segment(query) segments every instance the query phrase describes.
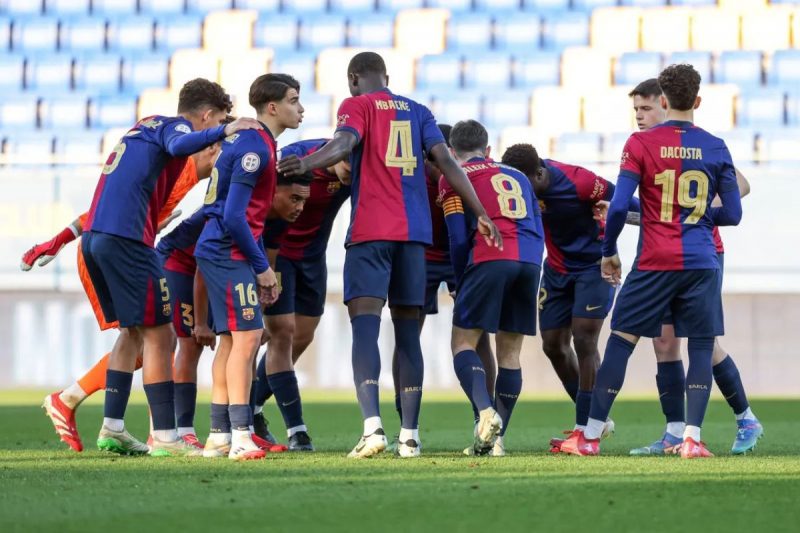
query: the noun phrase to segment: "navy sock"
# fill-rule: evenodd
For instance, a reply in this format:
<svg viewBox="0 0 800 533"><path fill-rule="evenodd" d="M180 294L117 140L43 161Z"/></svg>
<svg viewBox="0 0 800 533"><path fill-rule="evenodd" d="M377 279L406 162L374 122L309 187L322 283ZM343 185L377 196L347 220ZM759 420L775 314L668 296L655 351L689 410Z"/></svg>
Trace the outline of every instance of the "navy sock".
<svg viewBox="0 0 800 533"><path fill-rule="evenodd" d="M231 433L231 424L229 414L229 406L226 404L219 404L211 403L211 416L210 433Z"/></svg>
<svg viewBox="0 0 800 533"><path fill-rule="evenodd" d="M570 398L571 398L573 402L577 402L577 396L579 388L579 380L568 382L562 382L562 384Z"/></svg>
<svg viewBox="0 0 800 533"><path fill-rule="evenodd" d="M709 401L712 382L712 366L711 361L714 344L714 340L711 336L707 338L689 338L688 344L689 366L687 373L686 384L687 412L686 421L687 425L701 427Z"/></svg>
<svg viewBox="0 0 800 533"><path fill-rule="evenodd" d="M511 369L499 367L495 387L495 407L503 422L503 426L500 435L504 435L507 430L512 413L521 391L522 387L522 374L521 369Z"/></svg>
<svg viewBox="0 0 800 533"><path fill-rule="evenodd" d="M302 406L297 379L294 371L285 371L269 375L268 378L287 429L302 425L304 425L302 413Z"/></svg>
<svg viewBox="0 0 800 533"><path fill-rule="evenodd" d="M453 360L454 369L462 387L467 396L479 412L493 405L487 391L486 382L486 376L484 368L478 355L474 350L465 350L457 353Z"/></svg>
<svg viewBox="0 0 800 533"><path fill-rule="evenodd" d="M266 362L267 354L265 353L258 362L254 383L255 383L254 392L252 392L252 401L254 401L256 406L263 406L273 393L268 381L266 371Z"/></svg>
<svg viewBox="0 0 800 533"><path fill-rule="evenodd" d="M676 422L685 422L685 403L686 379L682 360L681 361L663 362L657 363L657 371L656 380L662 411L665 416L667 423Z"/></svg>
<svg viewBox="0 0 800 533"><path fill-rule="evenodd" d="M397 352L398 381L401 409L401 427L407 429L417 429L421 402L424 373L424 365L419 336L420 332L418 319L393 319Z"/></svg>
<svg viewBox="0 0 800 533"><path fill-rule="evenodd" d="M588 422L589 415L592 399L592 390L578 390L576 398L576 416L575 420L577 425L586 426Z"/></svg>
<svg viewBox="0 0 800 533"><path fill-rule="evenodd" d="M104 417L123 420L130 395L133 376L133 373L118 371L110 369L106 371L106 382L104 412Z"/></svg>
<svg viewBox="0 0 800 533"><path fill-rule="evenodd" d="M239 431L249 431L250 409L249 404L232 404L228 406L228 412L230 421L231 429Z"/></svg>
<svg viewBox="0 0 800 533"><path fill-rule="evenodd" d="M725 359L713 367L713 375L718 387L735 414L741 414L749 408L749 403L741 379L740 374L736 365L732 358L728 355Z"/></svg>
<svg viewBox="0 0 800 533"><path fill-rule="evenodd" d="M177 427L182 427L186 428L194 426L194 421L197 393L197 387L196 383L175 383L175 414L177 421Z"/></svg>
<svg viewBox="0 0 800 533"><path fill-rule="evenodd" d="M143 385L147 397L152 419L154 430L167 430L176 428L175 413L175 390L174 383L172 380L163 382Z"/></svg>
<svg viewBox="0 0 800 533"><path fill-rule="evenodd" d="M615 334L611 334L607 344L603 360L597 374L593 391L589 417L593 419L603 421L607 419L613 403L623 384L628 360L634 349L634 344Z"/></svg>
<svg viewBox="0 0 800 533"><path fill-rule="evenodd" d="M378 342L380 327L380 316L367 314L355 316L351 319L352 335L352 362L354 378L358 401L364 419L380 416L379 401L379 380L381 364Z"/></svg>
<svg viewBox="0 0 800 533"><path fill-rule="evenodd" d="M250 395L249 396L250 418L249 425L253 425L254 421L254 410L256 406L256 400L255 396L256 392L256 386L257 382L255 378L251 383Z"/></svg>

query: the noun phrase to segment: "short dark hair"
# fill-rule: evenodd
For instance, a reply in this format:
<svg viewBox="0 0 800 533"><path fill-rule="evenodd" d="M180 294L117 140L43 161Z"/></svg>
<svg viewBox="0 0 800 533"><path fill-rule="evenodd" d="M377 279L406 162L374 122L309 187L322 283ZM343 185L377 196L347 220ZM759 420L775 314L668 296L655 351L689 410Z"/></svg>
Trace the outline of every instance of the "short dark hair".
<svg viewBox="0 0 800 533"><path fill-rule="evenodd" d="M485 150L488 145L488 133L484 126L475 120L470 119L457 122L452 128L449 138L450 144L457 153L467 153Z"/></svg>
<svg viewBox="0 0 800 533"><path fill-rule="evenodd" d="M628 93L629 97L639 96L644 97L656 97L662 95L662 90L656 78L650 78L638 84L632 91Z"/></svg>
<svg viewBox="0 0 800 533"><path fill-rule="evenodd" d="M445 140L446 145L450 148L450 134L453 127L448 124L441 124L437 124L437 125L441 132ZM429 161L433 162L432 154L428 151L427 158Z"/></svg>
<svg viewBox="0 0 800 533"><path fill-rule="evenodd" d="M347 70L348 74L357 74L361 75L374 74L386 76L387 72L386 66L383 58L378 54L374 52L362 52L355 55L350 61Z"/></svg>
<svg viewBox="0 0 800 533"><path fill-rule="evenodd" d="M238 118L230 114L228 114L222 121L222 123L226 125L231 123L235 121Z"/></svg>
<svg viewBox="0 0 800 533"><path fill-rule="evenodd" d="M259 112L267 103L281 101L286 95L289 89L295 89L299 94L300 88L300 83L291 75L279 73L269 73L260 76L252 82L249 92L249 104Z"/></svg>
<svg viewBox="0 0 800 533"><path fill-rule="evenodd" d="M501 162L506 165L516 168L527 176L532 176L538 173L541 166L541 160L536 149L533 145L525 143L518 143L507 148L502 156Z"/></svg>
<svg viewBox="0 0 800 533"><path fill-rule="evenodd" d="M658 82L671 108L676 110L683 111L692 109L698 94L701 81L701 77L691 64L674 64L667 67L659 74Z"/></svg>
<svg viewBox="0 0 800 533"><path fill-rule="evenodd" d="M231 98L220 85L216 83L203 78L196 78L184 84L179 93L178 109L178 113L192 112L199 111L205 107L210 107L214 109L230 113L233 107Z"/></svg>
<svg viewBox="0 0 800 533"><path fill-rule="evenodd" d="M287 176L286 174L280 173L277 176L277 185L282 186L292 185L296 184L304 186L310 186L314 178L313 174L311 172L307 172L303 174Z"/></svg>

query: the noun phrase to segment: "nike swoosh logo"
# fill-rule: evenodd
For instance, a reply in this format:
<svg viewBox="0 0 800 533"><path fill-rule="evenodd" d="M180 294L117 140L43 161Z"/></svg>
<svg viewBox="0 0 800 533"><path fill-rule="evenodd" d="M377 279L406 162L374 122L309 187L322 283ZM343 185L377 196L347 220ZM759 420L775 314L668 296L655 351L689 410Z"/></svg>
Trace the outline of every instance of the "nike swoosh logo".
<svg viewBox="0 0 800 533"><path fill-rule="evenodd" d="M599 306L591 306L587 305L585 310L590 312L598 309L602 307L603 306L597 305Z"/></svg>
<svg viewBox="0 0 800 533"><path fill-rule="evenodd" d="M659 398L661 398L668 394L667 392L661 394L660 393Z"/></svg>
<svg viewBox="0 0 800 533"><path fill-rule="evenodd" d="M298 400L298 398L295 398L295 399L287 403L281 403L281 405L285 407L288 406L289 406L297 402Z"/></svg>

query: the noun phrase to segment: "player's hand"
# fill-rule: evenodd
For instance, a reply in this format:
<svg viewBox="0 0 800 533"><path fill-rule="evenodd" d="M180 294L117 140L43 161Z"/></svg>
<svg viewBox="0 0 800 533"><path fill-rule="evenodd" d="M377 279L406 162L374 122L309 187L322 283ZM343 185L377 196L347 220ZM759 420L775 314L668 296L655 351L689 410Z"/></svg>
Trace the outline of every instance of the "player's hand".
<svg viewBox="0 0 800 533"><path fill-rule="evenodd" d="M30 271L36 262L41 268L53 260L65 245L76 238L75 231L67 228L61 232L50 240L40 244L36 244L27 251L21 258L20 267L22 271Z"/></svg>
<svg viewBox="0 0 800 533"><path fill-rule="evenodd" d="M603 279L614 286L619 286L621 282L622 270L621 261L618 254L610 257L603 257L601 263L601 275Z"/></svg>
<svg viewBox="0 0 800 533"><path fill-rule="evenodd" d="M168 226L168 225L182 214L182 210L176 209L158 225L157 229L157 233L159 233Z"/></svg>
<svg viewBox="0 0 800 533"><path fill-rule="evenodd" d="M488 216L484 214L478 217L477 231L484 237L487 245L495 247L502 251L503 249L503 241L499 231L495 224L490 220Z"/></svg>
<svg viewBox="0 0 800 533"><path fill-rule="evenodd" d="M277 301L279 293L277 283L277 278L271 267L265 271L257 275L256 278L258 289L259 300L262 305L268 306L273 304Z"/></svg>
<svg viewBox="0 0 800 533"><path fill-rule="evenodd" d="M197 343L202 346L207 346L214 350L216 345L216 340L217 338L214 332L209 328L207 324L198 324L193 328L192 333Z"/></svg>
<svg viewBox="0 0 800 533"><path fill-rule="evenodd" d="M304 161L295 154L291 154L281 159L277 164L277 171L288 176L301 175L305 174L307 171Z"/></svg>
<svg viewBox="0 0 800 533"><path fill-rule="evenodd" d="M594 204L592 209L593 213L593 219L600 223L601 227L605 225L607 214L610 204L611 203L605 200L601 200Z"/></svg>
<svg viewBox="0 0 800 533"><path fill-rule="evenodd" d="M197 175L200 179L204 179L210 176L214 167L214 164L220 151L220 143L215 143L198 152L192 155L192 156L195 161Z"/></svg>
<svg viewBox="0 0 800 533"><path fill-rule="evenodd" d="M263 129L261 123L255 119L247 117L241 117L226 125L224 130L225 136L229 136L239 131L249 129Z"/></svg>

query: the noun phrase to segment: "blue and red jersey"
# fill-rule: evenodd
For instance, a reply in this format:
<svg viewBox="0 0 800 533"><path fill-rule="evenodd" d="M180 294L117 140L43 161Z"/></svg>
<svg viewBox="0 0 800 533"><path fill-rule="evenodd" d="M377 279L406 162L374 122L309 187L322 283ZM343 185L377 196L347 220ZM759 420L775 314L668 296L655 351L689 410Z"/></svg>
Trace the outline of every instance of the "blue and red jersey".
<svg viewBox="0 0 800 533"><path fill-rule="evenodd" d="M198 239L205 225L205 216L202 209L198 209L195 213L185 219L169 233L160 239L156 248L159 254L165 258L164 268L171 271L194 276L196 269L196 261L194 257L194 250Z"/></svg>
<svg viewBox="0 0 800 533"><path fill-rule="evenodd" d="M440 263L450 263L450 256L449 237L442 204L442 199L438 185L434 180L428 177L427 182L429 208L431 216L432 230L432 242L430 246L426 247L425 254L426 261Z"/></svg>
<svg viewBox="0 0 800 533"><path fill-rule="evenodd" d="M356 135L358 143L351 153L352 178L351 221L345 244L373 241L407 241L431 244L431 225L423 155L438 144L445 142L432 114L426 107L408 98L393 94L388 88L371 93L349 98L343 101L338 111L337 132L345 131Z"/></svg>
<svg viewBox="0 0 800 533"><path fill-rule="evenodd" d="M276 157L276 142L265 125L263 130L244 130L225 139L222 149L214 167L205 200L204 213L208 220L195 247L195 257L220 260L247 260L257 274L269 267L261 239L267 215L271 206L277 182ZM233 185L237 191L247 191L250 197L234 198L230 193Z"/></svg>
<svg viewBox="0 0 800 533"><path fill-rule="evenodd" d="M343 204L350 195L350 187L343 185L336 175L328 172L327 169L318 169L313 171L314 178L310 186L310 194L305 204L303 211L296 221L289 224L279 241L279 255L291 260L311 260L320 258L325 254L335 218ZM297 142L280 149L280 157L291 154L302 158L315 152L326 143L329 139L318 139Z"/></svg>
<svg viewBox="0 0 800 533"><path fill-rule="evenodd" d="M510 260L541 265L544 243L540 208L529 179L517 170L485 158L473 158L462 166L489 218L495 223L503 239L503 250L488 245L482 235L477 234L477 219L470 213L465 213L461 199L444 179L440 179L443 207L450 236L451 254L457 277L470 265L489 261ZM461 240L464 233L467 237L469 252L464 262ZM466 225L466 232L457 225ZM456 222L460 218L463 222Z"/></svg>
<svg viewBox="0 0 800 533"><path fill-rule="evenodd" d="M84 230L106 233L142 242L152 248L157 230L159 212L167 200L187 161L187 156L221 139L224 134L224 126L193 133L191 123L182 117L166 117L156 115L140 120L122 138L106 161L92 200Z"/></svg>
<svg viewBox="0 0 800 533"><path fill-rule="evenodd" d="M622 155L620 178L626 177L638 182L641 205L641 226L636 266L640 270L681 270L718 268L711 204L716 195L738 190L732 159L724 141L687 121L668 121L646 131L634 133L627 141Z"/></svg>

